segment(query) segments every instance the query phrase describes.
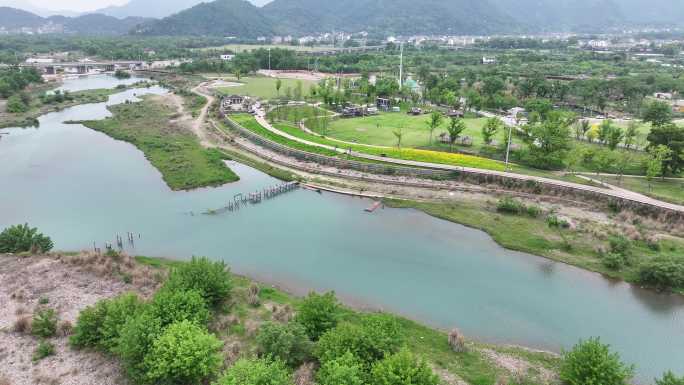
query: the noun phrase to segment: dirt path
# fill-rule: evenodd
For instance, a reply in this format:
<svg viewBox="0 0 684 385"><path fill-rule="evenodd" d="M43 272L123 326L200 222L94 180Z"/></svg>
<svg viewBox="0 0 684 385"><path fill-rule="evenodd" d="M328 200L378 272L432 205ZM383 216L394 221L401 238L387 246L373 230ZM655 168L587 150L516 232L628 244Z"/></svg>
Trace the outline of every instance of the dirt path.
<svg viewBox="0 0 684 385"><path fill-rule="evenodd" d="M192 92L206 98L207 102L196 119L191 123L191 129L200 140L201 145L208 148L211 147L215 147L206 130L204 127L208 114L209 110L216 100L212 92L206 88L206 83L202 83L192 89Z"/></svg>

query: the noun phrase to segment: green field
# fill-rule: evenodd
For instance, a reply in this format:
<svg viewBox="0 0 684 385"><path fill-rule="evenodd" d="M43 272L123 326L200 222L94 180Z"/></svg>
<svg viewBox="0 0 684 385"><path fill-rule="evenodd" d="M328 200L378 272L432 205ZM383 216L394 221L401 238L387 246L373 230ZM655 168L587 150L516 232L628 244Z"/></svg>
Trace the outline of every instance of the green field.
<svg viewBox="0 0 684 385"><path fill-rule="evenodd" d="M596 177L594 174L592 178L601 180L606 183L614 185L665 201L677 204L684 205L684 179L675 180L671 179L667 179L663 180L659 178L653 180L649 183L647 179L642 177L624 177L619 179L613 176Z"/></svg>
<svg viewBox="0 0 684 385"><path fill-rule="evenodd" d="M277 78L267 77L241 77L239 81L231 77L226 77L222 79L224 80L243 84L241 86L229 87L223 87L217 88L218 92L224 95L229 95L233 94L244 95L265 99L272 99L281 96L286 96L289 87L292 98L293 94L298 82L302 82L303 97L308 96L311 85L315 85L315 82L305 80L285 79L281 79L282 86L278 94L276 87Z"/></svg>
<svg viewBox="0 0 684 385"><path fill-rule="evenodd" d="M414 116L403 113L382 113L376 116L335 120L330 125L325 134L341 140L373 145L390 146L397 146L397 140L393 132L400 128L403 133L402 146L418 148L437 147L449 147L439 143L439 134L448 133L447 128L449 120L445 118L440 126L433 131L433 144L430 143L429 115ZM472 148L477 149L484 145L481 132L482 128L486 122L487 118L465 118L466 130L460 135L470 137L473 144ZM499 143L503 142L503 130L493 139ZM464 147L455 144L455 148Z"/></svg>
<svg viewBox="0 0 684 385"><path fill-rule="evenodd" d="M210 186L217 186L240 179L222 161L227 157L215 149L210 150L202 148L194 135L180 128L174 127L168 123L177 111L155 98L145 97L143 101L138 103L124 104L109 107L113 114L112 118L102 120L79 122L90 128L104 133L116 139L131 143L141 150L147 158L162 174L163 178L169 187L174 190L185 190Z"/></svg>

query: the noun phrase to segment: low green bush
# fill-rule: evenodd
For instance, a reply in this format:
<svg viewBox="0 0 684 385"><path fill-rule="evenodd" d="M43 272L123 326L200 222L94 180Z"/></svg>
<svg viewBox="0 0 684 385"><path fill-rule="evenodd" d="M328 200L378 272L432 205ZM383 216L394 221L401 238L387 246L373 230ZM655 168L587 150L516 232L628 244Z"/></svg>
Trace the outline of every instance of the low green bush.
<svg viewBox="0 0 684 385"><path fill-rule="evenodd" d="M161 335L164 330L160 320L152 315L150 311L144 311L136 316L128 319L126 323L122 326L115 351L122 360L124 368L131 379L136 383L141 383L146 380L148 369L146 365L145 358L152 347L155 340Z"/></svg>
<svg viewBox="0 0 684 385"><path fill-rule="evenodd" d="M499 200L497 204L497 211L504 213L515 214L521 214L525 209L525 205L522 203L510 197L504 197Z"/></svg>
<svg viewBox="0 0 684 385"><path fill-rule="evenodd" d="M56 334L57 328L58 318L56 312L52 309L42 309L34 314L31 325L31 331L33 335L40 337L47 338L52 337Z"/></svg>
<svg viewBox="0 0 684 385"><path fill-rule="evenodd" d="M610 249L612 253L622 255L626 255L630 252L632 245L632 241L622 235L614 235L609 238L609 243Z"/></svg>
<svg viewBox="0 0 684 385"><path fill-rule="evenodd" d="M54 247L52 240L48 237L38 232L36 228L32 228L27 224L11 226L3 230L0 234L0 253L14 253L34 251L43 252L48 252Z"/></svg>
<svg viewBox="0 0 684 385"><path fill-rule="evenodd" d="M640 283L659 288L664 289L680 288L684 287L684 258L672 256L661 256L644 263L639 267L639 279Z"/></svg>
<svg viewBox="0 0 684 385"><path fill-rule="evenodd" d="M624 255L611 252L603 256L602 259L603 265L612 270L618 271L622 269L627 263L627 259Z"/></svg>
<svg viewBox="0 0 684 385"><path fill-rule="evenodd" d="M324 364L321 367L317 373L317 383L321 385L363 385L365 376L363 372L363 368L359 361L349 352L347 352L343 355L335 359L328 361Z"/></svg>
<svg viewBox="0 0 684 385"><path fill-rule="evenodd" d="M148 369L146 377L151 382L157 384L191 384L200 383L205 379L218 373L223 360L220 354L222 343L214 336L208 333L204 328L186 320L171 325L154 341L151 349L145 357L145 364Z"/></svg>
<svg viewBox="0 0 684 385"><path fill-rule="evenodd" d="M260 329L256 339L258 348L261 355L282 361L291 367L295 367L299 365L309 358L312 350L312 344L307 335L304 328L301 324L294 322L283 324L270 322L263 325Z"/></svg>
<svg viewBox="0 0 684 385"><path fill-rule="evenodd" d="M167 325L180 321L187 320L203 326L207 325L210 317L210 313L207 304L199 291L195 290L178 290L174 291L167 289L162 289L155 294L151 303L149 310L155 318L159 319L162 325Z"/></svg>
<svg viewBox="0 0 684 385"><path fill-rule="evenodd" d="M213 262L205 257L193 257L191 261L173 269L165 285L165 289L173 291L180 291L197 290L207 302L209 306L214 306L228 297L232 288L229 271L226 267L224 262L220 261Z"/></svg>
<svg viewBox="0 0 684 385"><path fill-rule="evenodd" d="M129 318L135 317L143 307L143 304L135 294L131 293L127 293L109 300L102 300L91 306L83 310L79 315L77 322L70 340L71 345L78 348L98 348L108 352L115 351L122 328Z"/></svg>
<svg viewBox="0 0 684 385"><path fill-rule="evenodd" d="M335 296L334 292L330 292L320 295L312 291L301 303L296 314L295 321L303 325L308 336L315 341L319 339L322 334L336 326L338 322L340 310L340 306Z"/></svg>
<svg viewBox="0 0 684 385"><path fill-rule="evenodd" d="M360 325L344 323L327 332L320 338L315 351L316 356L322 364L339 358L350 352L368 371L374 362L398 351L404 341L400 328L395 318L384 314L372 314L364 316Z"/></svg>
<svg viewBox="0 0 684 385"><path fill-rule="evenodd" d="M47 357L55 354L55 348L53 344L47 341L41 341L36 349L31 359L35 362L43 359Z"/></svg>
<svg viewBox="0 0 684 385"><path fill-rule="evenodd" d="M602 344L598 338L593 338L585 341L581 341L568 352L563 352L561 365L559 374L562 381L569 385L585 385L590 384L613 385L627 385L634 374L634 367L623 363L617 353L611 352L609 345Z"/></svg>
<svg viewBox="0 0 684 385"><path fill-rule="evenodd" d="M393 385L400 384L423 385L435 385L439 384L439 379L425 361L417 359L407 348L402 350L374 364L372 369L371 382L372 385Z"/></svg>
<svg viewBox="0 0 684 385"><path fill-rule="evenodd" d="M267 359L243 359L239 360L220 377L213 385L291 385L291 376L284 363Z"/></svg>
<svg viewBox="0 0 684 385"><path fill-rule="evenodd" d="M549 215L546 220L547 224L550 228L561 229L566 229L570 227L570 224L565 219L561 218L556 215Z"/></svg>

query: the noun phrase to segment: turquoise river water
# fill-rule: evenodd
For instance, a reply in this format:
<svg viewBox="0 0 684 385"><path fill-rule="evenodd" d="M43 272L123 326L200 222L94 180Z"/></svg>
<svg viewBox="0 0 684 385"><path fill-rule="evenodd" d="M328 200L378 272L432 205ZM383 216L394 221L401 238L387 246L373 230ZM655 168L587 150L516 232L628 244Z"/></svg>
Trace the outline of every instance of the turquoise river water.
<svg viewBox="0 0 684 385"><path fill-rule="evenodd" d="M570 347L580 339L598 335L613 346L627 362L637 364L638 382L647 383L667 369L684 375L684 297L660 294L605 279L596 274L534 256L502 249L485 233L430 217L415 210L385 209L369 214L362 211L371 203L364 199L299 190L236 212L213 216L199 214L208 209L221 207L236 194L254 191L279 183L275 179L243 165L230 163L242 180L222 187L184 192L170 192L156 169L131 145L78 125L62 124L68 120L104 118L109 115L105 103L78 106L40 117L40 128L7 129L0 142L0 228L26 221L52 237L58 250L79 250L114 241L115 234L140 233L132 254L188 259L193 254L225 260L236 272L304 294L307 290L335 290L343 299L364 306L395 312L445 330L457 326L471 337L490 342L511 343L556 351ZM73 90L116 86L122 82L106 75L67 81L61 88ZM109 105L119 103L143 93L164 93L160 87L141 90L129 90L110 97Z"/></svg>

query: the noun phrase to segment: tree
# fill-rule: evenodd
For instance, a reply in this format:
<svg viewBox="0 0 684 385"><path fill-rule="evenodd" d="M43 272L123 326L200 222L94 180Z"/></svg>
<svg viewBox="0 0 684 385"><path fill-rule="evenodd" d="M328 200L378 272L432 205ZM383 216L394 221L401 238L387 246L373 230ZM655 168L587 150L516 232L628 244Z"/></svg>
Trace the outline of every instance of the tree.
<svg viewBox="0 0 684 385"><path fill-rule="evenodd" d="M613 152L604 148L596 154L593 160L594 165L595 169L597 175L602 172L606 173L610 171L610 168L614 165L615 161L615 157Z"/></svg>
<svg viewBox="0 0 684 385"><path fill-rule="evenodd" d="M482 128L482 136L484 141L487 145L491 144L493 138L498 131L498 130L502 128L503 124L498 117L493 117L488 119Z"/></svg>
<svg viewBox="0 0 684 385"><path fill-rule="evenodd" d="M397 353L385 358L373 365L372 372L372 379L371 383L374 385L394 385L398 384L413 385L438 385L439 379L432 371L426 361L417 359L406 347Z"/></svg>
<svg viewBox="0 0 684 385"><path fill-rule="evenodd" d="M428 123L430 130L430 134L429 143L432 144L433 133L435 129L439 127L441 124L443 120L443 115L438 111L433 111L430 116Z"/></svg>
<svg viewBox="0 0 684 385"><path fill-rule="evenodd" d="M223 361L220 351L223 343L199 326L189 321L182 321L171 325L155 340L149 353L145 358L145 363L148 368L147 377L151 382L162 384L199 383L206 378L214 375L218 372Z"/></svg>
<svg viewBox="0 0 684 385"><path fill-rule="evenodd" d="M262 356L269 357L273 359L277 359L287 364L291 367L296 367L309 358L312 348L312 344L308 337L304 328L301 324L294 322L286 324L274 323L270 322L264 324L260 329L256 339L259 352Z"/></svg>
<svg viewBox="0 0 684 385"><path fill-rule="evenodd" d="M54 246L50 238L38 232L37 228L30 228L27 223L22 225L11 226L3 230L0 234L0 253L16 253L33 251L42 252L49 252Z"/></svg>
<svg viewBox="0 0 684 385"><path fill-rule="evenodd" d="M400 127L393 131L393 134L397 140L397 146L400 152L401 152L401 145L403 137L403 129Z"/></svg>
<svg viewBox="0 0 684 385"><path fill-rule="evenodd" d="M611 150L615 150L619 144L623 139L624 135L623 129L617 126L613 126L608 135L607 142L608 146Z"/></svg>
<svg viewBox="0 0 684 385"><path fill-rule="evenodd" d="M627 128L624 134L624 144L626 149L631 149L632 145L634 145L636 141L638 134L638 129L639 125L637 122L633 121L629 123Z"/></svg>
<svg viewBox="0 0 684 385"><path fill-rule="evenodd" d="M16 94L9 97L7 101L6 108L7 112L14 113L22 113L28 111L28 106L24 102L21 97L17 94Z"/></svg>
<svg viewBox="0 0 684 385"><path fill-rule="evenodd" d="M668 103L659 101L653 101L646 104L643 110L642 119L644 122L651 123L653 127L660 127L667 124L672 122L672 107Z"/></svg>
<svg viewBox="0 0 684 385"><path fill-rule="evenodd" d="M334 292L329 292L323 295L311 292L300 305L294 321L303 325L308 336L314 341L318 340L322 334L336 326L339 319L340 306L335 296Z"/></svg>
<svg viewBox="0 0 684 385"><path fill-rule="evenodd" d="M549 118L542 122L528 125L525 129L527 134L525 140L528 146L527 161L537 167L549 169L556 168L561 168L568 151L571 149L571 142L569 126L571 122L561 114L556 112L549 114Z"/></svg>
<svg viewBox="0 0 684 385"><path fill-rule="evenodd" d="M275 83L276 93L277 91L277 95L279 98L279 93L282 86L282 80L279 78L277 78Z"/></svg>
<svg viewBox="0 0 684 385"><path fill-rule="evenodd" d="M364 383L363 379L364 375L362 367L358 360L349 352L346 353L340 357L333 360L329 361L322 365L317 374L317 383L321 385L363 385Z"/></svg>
<svg viewBox="0 0 684 385"><path fill-rule="evenodd" d="M190 290L170 290L166 288L162 288L154 296L148 310L154 317L160 320L163 325L167 325L186 320L201 326L207 325L210 315L207 303L199 291L194 289Z"/></svg>
<svg viewBox="0 0 684 385"><path fill-rule="evenodd" d="M462 119L455 117L451 117L448 128L447 128L449 135L450 150L452 149L453 145L462 132L466 129L466 124Z"/></svg>
<svg viewBox="0 0 684 385"><path fill-rule="evenodd" d="M586 120L581 120L576 123L575 126L575 132L576 138L578 141L585 137L587 133L591 128L591 124L588 120L584 119Z"/></svg>
<svg viewBox="0 0 684 385"><path fill-rule="evenodd" d="M278 361L272 361L268 359L240 359L221 376L215 385L291 385L291 377L287 369L283 363Z"/></svg>
<svg viewBox="0 0 684 385"><path fill-rule="evenodd" d="M646 177L649 183L649 189L652 189L651 183L654 178L660 176L664 176L665 164L671 159L672 155L672 151L667 147L663 145L658 145L658 146L650 148L648 152L649 156L647 160L647 164Z"/></svg>
<svg viewBox="0 0 684 385"><path fill-rule="evenodd" d="M197 290L207 302L208 305L212 306L216 305L228 297L232 288L232 284L230 278L230 274L223 261L212 262L207 257L193 257L191 261L173 269L163 288L173 291L182 291Z"/></svg>
<svg viewBox="0 0 684 385"><path fill-rule="evenodd" d="M560 371L560 379L569 385L583 385L594 384L599 385L627 385L634 373L634 367L621 362L619 355L610 351L610 346L601 343L599 338L593 338L586 341L580 341L571 351L563 353Z"/></svg>
<svg viewBox="0 0 684 385"><path fill-rule="evenodd" d="M675 374L670 371L669 371L665 373L661 379L656 379L656 385L684 385L684 375L683 377L679 377L675 376Z"/></svg>
<svg viewBox="0 0 684 385"><path fill-rule="evenodd" d="M671 153L669 158L664 164L664 171L675 175L684 165L684 127L681 127L674 124L665 124L665 125L653 127L647 137L648 143L649 141L648 149L662 145L670 149Z"/></svg>
<svg viewBox="0 0 684 385"><path fill-rule="evenodd" d="M294 91L294 96L295 100L302 100L303 94L303 84L299 79L296 83L296 85Z"/></svg>
<svg viewBox="0 0 684 385"><path fill-rule="evenodd" d="M614 129L614 126L612 120L608 119L609 120L605 120L599 125L598 134L598 138L600 143L604 145L607 143L609 138L611 134Z"/></svg>

